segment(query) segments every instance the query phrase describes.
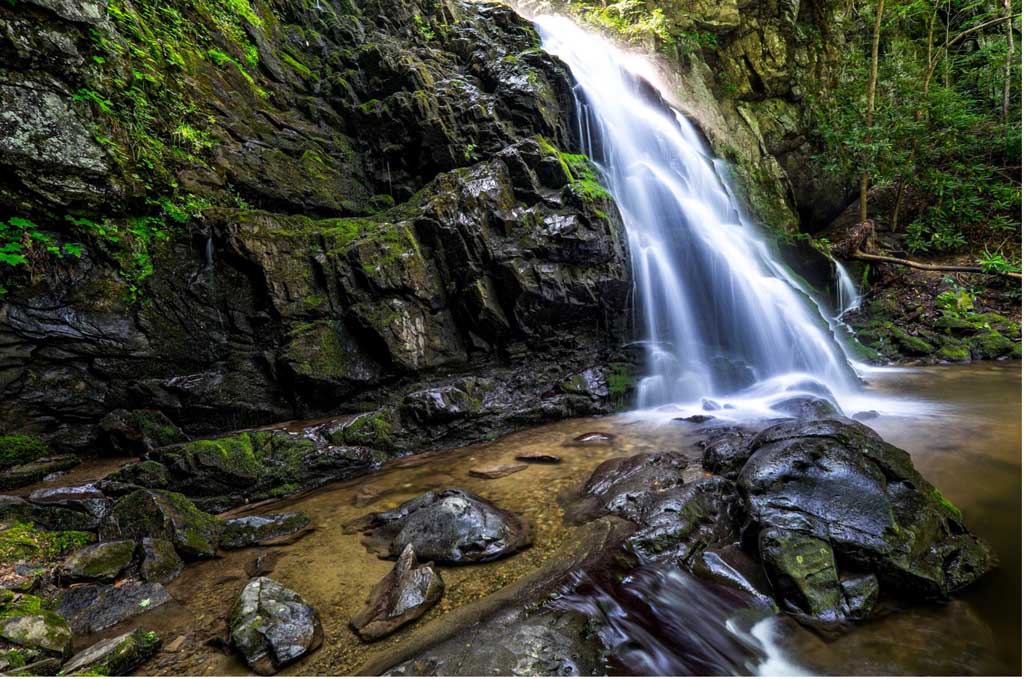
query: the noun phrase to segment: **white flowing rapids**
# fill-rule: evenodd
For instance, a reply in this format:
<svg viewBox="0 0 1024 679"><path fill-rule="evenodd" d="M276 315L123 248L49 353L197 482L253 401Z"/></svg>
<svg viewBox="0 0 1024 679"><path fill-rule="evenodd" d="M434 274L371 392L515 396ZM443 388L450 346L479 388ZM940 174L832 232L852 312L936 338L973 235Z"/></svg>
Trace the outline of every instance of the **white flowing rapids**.
<svg viewBox="0 0 1024 679"><path fill-rule="evenodd" d="M704 397L732 395L764 400L767 386L785 391L812 378L827 385L836 395L851 391L857 380L821 309L750 224L697 131L686 118L659 100L651 88L625 66L629 58L600 37L587 32L562 16L536 17L545 49L564 60L575 78L581 146L602 171L604 182L617 202L627 230L636 288L638 322L647 350L646 374L638 384L638 408L649 408L671 403L693 403Z"/></svg>

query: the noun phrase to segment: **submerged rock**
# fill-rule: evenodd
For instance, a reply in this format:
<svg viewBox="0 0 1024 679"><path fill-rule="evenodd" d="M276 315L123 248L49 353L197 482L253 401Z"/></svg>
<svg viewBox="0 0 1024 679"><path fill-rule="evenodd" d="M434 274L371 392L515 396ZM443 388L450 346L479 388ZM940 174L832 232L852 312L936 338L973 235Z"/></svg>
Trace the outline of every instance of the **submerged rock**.
<svg viewBox="0 0 1024 679"><path fill-rule="evenodd" d="M160 648L160 640L156 632L146 632L136 629L119 636L100 641L76 654L60 669L63 676L75 675L104 676L125 676L130 674L134 669L154 656Z"/></svg>
<svg viewBox="0 0 1024 679"><path fill-rule="evenodd" d="M516 455L515 459L521 462L543 464L556 464L561 462L562 458L559 456L554 454L541 452L524 452Z"/></svg>
<svg viewBox="0 0 1024 679"><path fill-rule="evenodd" d="M260 577L252 580L244 587L230 614L229 622L231 643L241 654L249 667L259 674L270 675L319 648L324 638L318 613L297 594L269 578Z"/></svg>
<svg viewBox="0 0 1024 679"><path fill-rule="evenodd" d="M364 641L371 641L387 636L402 626L420 617L439 601L444 591L444 582L432 563L420 565L411 546L406 546L391 572L373 588L362 611L349 623L352 628Z"/></svg>
<svg viewBox="0 0 1024 679"><path fill-rule="evenodd" d="M475 467L470 469L468 473L471 476L486 479L498 479L527 469L528 465L522 464L505 463L503 464L498 464L482 467Z"/></svg>
<svg viewBox="0 0 1024 679"><path fill-rule="evenodd" d="M571 507L572 514L583 520L610 513L638 523L655 496L659 493L684 484L688 480L684 474L689 465L684 455L673 451L669 451L609 459L598 466L584 485L581 498Z"/></svg>
<svg viewBox="0 0 1024 679"><path fill-rule="evenodd" d="M407 546L411 545L418 557L439 563L456 564L489 561L510 555L530 544L528 525L519 515L499 509L473 493L457 488L440 491L430 491L389 511L371 514L349 526L350 531L364 531L364 543L369 550L385 558L397 558Z"/></svg>
<svg viewBox="0 0 1024 679"><path fill-rule="evenodd" d="M182 555L194 558L206 558L215 555L223 528L223 521L214 516L203 512L184 496L178 493L156 490L138 490L119 499L100 527L100 536L105 539L122 538L159 538L169 540Z"/></svg>
<svg viewBox="0 0 1024 679"><path fill-rule="evenodd" d="M617 439L617 435L612 433L604 432L586 432L573 438L572 442L577 445L597 445L609 443Z"/></svg>
<svg viewBox="0 0 1024 679"><path fill-rule="evenodd" d="M87 545L77 550L65 559L59 570L61 579L68 582L91 581L102 581L111 582L133 562L136 544L132 539Z"/></svg>
<svg viewBox="0 0 1024 679"><path fill-rule="evenodd" d="M220 546L227 549L235 549L253 546L278 538L295 534L307 527L311 521L303 511L261 516L251 516L225 520Z"/></svg>

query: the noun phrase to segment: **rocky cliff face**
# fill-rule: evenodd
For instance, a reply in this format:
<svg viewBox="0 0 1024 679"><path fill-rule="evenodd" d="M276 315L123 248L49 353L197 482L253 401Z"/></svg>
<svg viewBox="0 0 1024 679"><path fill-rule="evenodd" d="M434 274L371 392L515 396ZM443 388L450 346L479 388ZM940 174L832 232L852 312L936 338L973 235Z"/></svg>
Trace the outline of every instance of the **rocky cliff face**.
<svg viewBox="0 0 1024 679"><path fill-rule="evenodd" d="M193 2L33 0L0 7L0 178L6 218L31 222L53 248L30 251L29 265L4 274L7 292L0 305L0 430L38 433L60 449L120 447L118 410L158 410L191 435L391 406L388 427L409 433L402 446L452 442L558 416L606 411L628 386L628 364L620 364L629 274L620 218L583 157L575 156L569 74L541 50L532 27L506 7L442 0Z"/></svg>

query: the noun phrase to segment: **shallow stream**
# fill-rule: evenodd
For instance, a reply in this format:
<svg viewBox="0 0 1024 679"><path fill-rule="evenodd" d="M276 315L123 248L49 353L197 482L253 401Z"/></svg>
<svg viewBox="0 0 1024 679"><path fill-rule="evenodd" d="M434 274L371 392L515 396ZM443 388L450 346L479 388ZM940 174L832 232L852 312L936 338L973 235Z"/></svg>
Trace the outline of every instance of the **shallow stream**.
<svg viewBox="0 0 1024 679"><path fill-rule="evenodd" d="M296 591L320 611L326 637L323 648L286 670L286 674L351 674L380 650L392 648L425 622L487 595L524 576L564 549L573 530L564 521L558 496L578 486L600 462L611 457L669 449L690 452L696 462L693 473L700 474L693 424L661 418L659 422L630 413L609 417L572 420L536 428L461 449L404 458L367 477L329 486L306 495L249 509L254 513L297 510L308 512L316 529L290 544L225 553L221 558L193 565L168 587L176 601L130 622L157 630L165 641L164 651L138 671L142 674L246 674L246 668L215 641L225 636L228 611L238 592L252 574L268 574ZM1016 362L872 371L867 377L870 395L876 395L881 415L866 422L889 441L910 451L919 470L963 510L969 527L992 544L1000 558L1000 568L950 605L894 611L829 643L782 617L757 636L772 662L734 666L773 672L861 674L1018 674L1020 666L1021 436L1021 364ZM375 644L363 644L347 627L371 588L393 565L368 554L357 536L342 532L346 523L368 512L392 508L424 491L459 485L529 519L534 546L509 558L490 564L441 569L447 588L442 601L420 621ZM532 464L518 473L490 481L469 476L471 468L514 461L516 454L531 451L555 453L564 461L555 465ZM726 623L691 603L677 614L706 629ZM574 437L593 430L617 434L611 444L569 445Z"/></svg>

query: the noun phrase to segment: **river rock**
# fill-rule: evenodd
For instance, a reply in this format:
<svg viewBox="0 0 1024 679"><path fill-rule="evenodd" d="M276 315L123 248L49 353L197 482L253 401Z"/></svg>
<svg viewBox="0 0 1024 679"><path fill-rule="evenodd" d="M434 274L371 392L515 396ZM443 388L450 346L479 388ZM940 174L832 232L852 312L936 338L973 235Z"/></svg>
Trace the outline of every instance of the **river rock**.
<svg viewBox="0 0 1024 679"><path fill-rule="evenodd" d="M860 574L858 575L848 575L840 577L840 584L845 600L847 615L852 618L866 618L870 616L878 599L880 589L878 579L874 574Z"/></svg>
<svg viewBox="0 0 1024 679"><path fill-rule="evenodd" d="M444 582L432 563L420 565L411 546L406 546L391 572L373 588L362 611L350 623L351 628L365 641L371 641L387 636L404 625L420 617L439 601L444 591Z"/></svg>
<svg viewBox="0 0 1024 679"><path fill-rule="evenodd" d="M70 654L72 642L72 630L63 616L51 610L40 598L29 594L0 589L0 638L23 648L57 656L62 658Z"/></svg>
<svg viewBox="0 0 1024 679"><path fill-rule="evenodd" d="M193 558L207 558L215 554L223 528L223 521L200 510L183 495L167 491L153 490L138 490L119 499L100 527L100 535L102 539L125 538L141 539L148 537L169 540L182 555Z"/></svg>
<svg viewBox="0 0 1024 679"><path fill-rule="evenodd" d="M525 464L502 463L504 464L496 464L488 466L471 468L468 473L471 476L479 478L492 480L504 477L524 470L529 466Z"/></svg>
<svg viewBox="0 0 1024 679"><path fill-rule="evenodd" d="M777 600L784 609L804 613L821 623L837 623L844 617L844 599L832 550L827 542L797 532L774 529L767 529L761 532L759 544L760 556L773 587Z"/></svg>
<svg viewBox="0 0 1024 679"><path fill-rule="evenodd" d="M130 410L118 409L107 414L97 425L100 441L114 453L126 456L138 456L143 455L155 449L181 442L188 439L168 417L158 410Z"/></svg>
<svg viewBox="0 0 1024 679"><path fill-rule="evenodd" d="M146 632L136 629L119 636L100 641L74 655L60 670L63 676L75 675L106 676L127 676L137 667L155 655L160 647L160 640L156 632Z"/></svg>
<svg viewBox="0 0 1024 679"><path fill-rule="evenodd" d="M244 587L230 614L229 623L231 644L237 649L251 669L262 675L273 674L320 647L324 637L318 613L298 595L270 578L260 577L252 580Z"/></svg>
<svg viewBox="0 0 1024 679"><path fill-rule="evenodd" d="M758 433L751 445L752 454L736 481L749 518L746 534L764 535L763 529L787 530L824 543L838 559L857 567L862 572L876 574L883 586L892 586L903 595L942 600L978 579L995 564L987 546L967 531L959 511L915 470L907 453L888 444L864 424L840 417L822 420L784 422ZM801 553L806 544L770 531L769 546L777 565L790 559L780 553L793 544L792 559ZM818 610L830 610L835 598L830 580L827 595Z"/></svg>
<svg viewBox="0 0 1024 679"><path fill-rule="evenodd" d="M145 581L165 584L175 579L182 571L184 564L171 542L160 538L144 538L141 542L143 554L140 569L140 574Z"/></svg>
<svg viewBox="0 0 1024 679"><path fill-rule="evenodd" d="M704 414L694 414L694 415L672 419L677 421L700 424L717 419L715 416Z"/></svg>
<svg viewBox="0 0 1024 679"><path fill-rule="evenodd" d="M769 405L774 411L802 419L819 419L841 414L836 406L827 399L813 396L806 396L800 395L787 398L773 402Z"/></svg>
<svg viewBox="0 0 1024 679"><path fill-rule="evenodd" d="M768 581L761 563L750 556L737 543L704 550L693 565L694 574L711 581L732 586L750 595L762 607L776 609L771 583Z"/></svg>
<svg viewBox="0 0 1024 679"><path fill-rule="evenodd" d="M439 491L430 491L389 511L371 514L349 526L351 531L364 531L364 543L369 550L385 558L397 558L407 546L411 545L418 557L439 563L456 564L490 561L512 554L530 544L528 525L520 516L500 509L471 492L456 488Z"/></svg>
<svg viewBox="0 0 1024 679"><path fill-rule="evenodd" d="M262 516L251 516L225 520L224 525L224 530L221 537L220 546L227 549L236 549L258 545L274 539L294 534L306 528L310 522L309 517L302 511Z"/></svg>
<svg viewBox="0 0 1024 679"><path fill-rule="evenodd" d="M559 464L563 459L559 456L554 454L541 452L525 452L516 455L515 459L521 462L543 464Z"/></svg>
<svg viewBox="0 0 1024 679"><path fill-rule="evenodd" d="M32 523L42 528L53 530L87 530L94 529L96 525L95 517L89 514L61 507L35 504L17 496L0 496L0 520L5 522L16 521Z"/></svg>
<svg viewBox="0 0 1024 679"><path fill-rule="evenodd" d="M136 544L133 540L122 540L91 544L80 548L67 557L59 568L60 579L67 582L96 581L111 582L133 562Z"/></svg>
<svg viewBox="0 0 1024 679"><path fill-rule="evenodd" d="M750 448L751 435L738 430L722 430L701 442L703 447L702 462L703 468L711 473L735 480L751 453Z"/></svg>
<svg viewBox="0 0 1024 679"><path fill-rule="evenodd" d="M611 443L617 438L616 434L605 432L586 432L573 438L572 443L576 445L598 445Z"/></svg>
<svg viewBox="0 0 1024 679"><path fill-rule="evenodd" d="M683 485L687 480L684 474L689 464L684 455L675 451L637 454L635 456L609 459L599 465L584 485L581 498L571 507L571 514L583 520L610 513L638 523L654 496L668 489Z"/></svg>
<svg viewBox="0 0 1024 679"><path fill-rule="evenodd" d="M161 584L129 580L116 586L105 584L89 584L65 590L61 595L57 607L57 612L64 616L76 635L88 635L105 629L171 601L171 597Z"/></svg>
<svg viewBox="0 0 1024 679"><path fill-rule="evenodd" d="M95 530L112 507L113 501L104 494L95 484L90 483L77 486L37 489L28 496L28 500L33 504L42 507L57 508L84 514L87 518L75 519L74 522L84 530ZM71 521L67 518L62 518L54 522L67 526Z"/></svg>

